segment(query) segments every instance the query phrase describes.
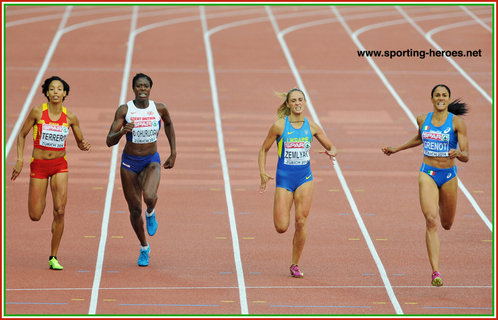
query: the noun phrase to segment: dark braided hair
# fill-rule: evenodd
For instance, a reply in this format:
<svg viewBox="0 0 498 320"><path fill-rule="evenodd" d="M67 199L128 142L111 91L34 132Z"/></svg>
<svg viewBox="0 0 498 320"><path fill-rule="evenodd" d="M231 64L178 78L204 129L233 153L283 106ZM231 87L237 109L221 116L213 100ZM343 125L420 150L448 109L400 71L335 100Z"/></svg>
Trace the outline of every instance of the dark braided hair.
<svg viewBox="0 0 498 320"><path fill-rule="evenodd" d="M469 109L468 105L464 102L461 101L461 97L449 103L448 107L448 111L456 115L464 115L468 113ZM451 97L451 92L449 88L449 87L443 84L438 84L432 89L431 93L431 97L432 99L435 90L439 87L443 87L447 90L450 97Z"/></svg>
<svg viewBox="0 0 498 320"><path fill-rule="evenodd" d="M52 76L52 77L45 79L45 80L41 87L42 88L42 92L49 102L50 99L47 95L47 94L49 90L50 83L53 81L60 81L63 85L64 91L66 92L66 96L69 95L70 87L68 83L61 78L57 76ZM63 97L63 102L65 98L66 97Z"/></svg>

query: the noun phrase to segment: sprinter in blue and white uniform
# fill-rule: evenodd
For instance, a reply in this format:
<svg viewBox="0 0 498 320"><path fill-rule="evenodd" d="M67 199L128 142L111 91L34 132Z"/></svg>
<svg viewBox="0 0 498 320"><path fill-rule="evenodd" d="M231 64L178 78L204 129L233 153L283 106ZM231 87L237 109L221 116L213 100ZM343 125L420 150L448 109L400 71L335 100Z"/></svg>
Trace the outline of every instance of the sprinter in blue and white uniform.
<svg viewBox="0 0 498 320"><path fill-rule="evenodd" d="M465 163L469 160L469 146L466 126L460 115L466 114L468 110L467 105L458 99L450 103L450 90L446 85L440 84L432 88L431 96L433 111L427 114L419 115L417 121L419 128L417 135L399 147L383 147L381 151L388 155L423 144L424 156L419 175L419 194L422 211L424 215L426 224L426 242L429 259L432 269L432 286L442 286L443 282L439 270L439 255L440 243L437 230L438 216L445 231L450 229L454 221L456 210L458 180L455 159Z"/></svg>
<svg viewBox="0 0 498 320"><path fill-rule="evenodd" d="M275 227L278 233L286 232L290 223L290 211L293 203L295 207L295 227L290 274L294 277L304 277L298 266L306 238L306 220L309 214L314 186L312 173L310 167L310 146L314 136L325 149L324 153L333 161L337 153L336 149L324 132L316 123L304 117L304 113L306 106L306 99L304 93L299 89L295 88L286 93L281 94L285 100L280 106L277 112L278 119L273 124L260 150L258 159L261 183L259 192L264 192L271 177L266 172L266 160L267 154L274 142L277 141L278 151L278 160L276 176L276 185L273 214Z"/></svg>
<svg viewBox="0 0 498 320"><path fill-rule="evenodd" d="M106 143L109 147L117 144L122 136L126 135L126 143L122 155L120 172L123 192L130 211L130 220L141 246L138 262L138 266L147 266L149 262L150 247L147 241L144 230L144 222L142 218L142 195L147 208L145 213L146 219L147 231L150 236L155 235L158 225L155 212L157 200L157 192L160 180L161 161L157 148L157 138L162 125L169 142L171 154L163 164L164 169L173 168L176 158L176 144L174 128L167 107L162 103L156 103L148 98L153 84L151 77L139 72L133 79L132 86L135 95L135 99L119 106L107 137Z"/></svg>

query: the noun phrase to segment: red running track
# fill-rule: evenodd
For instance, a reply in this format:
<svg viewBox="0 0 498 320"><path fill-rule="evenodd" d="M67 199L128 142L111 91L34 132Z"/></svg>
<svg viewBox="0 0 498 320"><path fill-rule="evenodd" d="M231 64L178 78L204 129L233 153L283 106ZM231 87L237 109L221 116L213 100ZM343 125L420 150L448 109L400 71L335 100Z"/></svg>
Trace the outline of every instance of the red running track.
<svg viewBox="0 0 498 320"><path fill-rule="evenodd" d="M5 83L4 298L3 316L66 315L341 315L494 316L494 194L494 105L487 99L493 93L493 6L323 6L145 6L11 6L5 6ZM307 276L300 280L288 276L291 249L292 229L281 236L274 231L272 217L273 190L258 194L257 152L272 122L279 100L272 94L299 85L308 92L311 111L340 151L336 168L318 154L318 143L313 146L312 166L316 184L312 209L308 222L308 239L300 265ZM70 173L65 232L59 254L64 271L52 272L46 263L50 237L51 203L40 223L30 222L26 209L28 166L14 183L9 180L15 152L16 121L24 121L23 105L29 108L43 102L39 87L42 79L57 73L72 85L66 106L78 115L83 132L92 145L90 153L79 152L71 139L67 144ZM454 94L470 104L471 112L465 118L469 134L471 161L458 165L459 177L478 207L474 207L460 189L455 226L448 232L441 230L441 270L446 285L438 289L430 286L430 269L424 243L425 226L418 202L417 174L422 157L419 148L388 158L380 152L381 145L402 143L417 131L409 116L431 111L429 93L434 83L446 82ZM139 71L150 75L154 81L152 99L167 104L175 125L178 155L174 170L163 171L157 206L159 231L150 241L152 252L149 268L137 268L138 243L129 223L127 208L120 185L118 165L123 143L114 152L104 141L118 103L132 98L130 78ZM444 58L426 57L373 58L373 64L357 56L358 44L370 50L430 50L429 38L446 50L482 50L482 57L454 58L457 68ZM158 148L163 159L169 153L166 137L161 134ZM269 154L268 171L274 173L276 160L275 146ZM27 142L24 159L29 159L32 145Z"/></svg>

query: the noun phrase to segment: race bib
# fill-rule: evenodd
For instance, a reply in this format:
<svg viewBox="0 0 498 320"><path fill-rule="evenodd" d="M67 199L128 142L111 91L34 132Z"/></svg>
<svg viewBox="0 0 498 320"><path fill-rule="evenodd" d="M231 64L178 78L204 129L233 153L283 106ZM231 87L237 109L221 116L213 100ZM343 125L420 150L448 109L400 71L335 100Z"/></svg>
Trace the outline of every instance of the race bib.
<svg viewBox="0 0 498 320"><path fill-rule="evenodd" d="M285 142L284 164L289 165L305 165L310 161L309 150L311 146L310 142L304 141L298 142Z"/></svg>
<svg viewBox="0 0 498 320"><path fill-rule="evenodd" d="M40 145L46 147L62 149L65 147L65 140L69 132L68 128L64 126L55 125L47 124L42 124L42 133L40 139Z"/></svg>
<svg viewBox="0 0 498 320"><path fill-rule="evenodd" d="M424 145L424 155L432 157L448 157L449 149L449 138L450 140L449 134L445 133L430 131L426 131L428 132L423 132L422 136Z"/></svg>
<svg viewBox="0 0 498 320"><path fill-rule="evenodd" d="M156 142L159 130L159 124L155 117L133 117L130 119L134 121L135 126L132 130L132 142L140 144Z"/></svg>

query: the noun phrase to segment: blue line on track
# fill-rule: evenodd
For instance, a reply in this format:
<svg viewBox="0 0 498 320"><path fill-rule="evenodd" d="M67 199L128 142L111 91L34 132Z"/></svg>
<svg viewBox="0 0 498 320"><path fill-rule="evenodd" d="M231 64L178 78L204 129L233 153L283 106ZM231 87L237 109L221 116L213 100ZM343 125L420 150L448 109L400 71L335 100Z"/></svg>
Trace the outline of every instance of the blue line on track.
<svg viewBox="0 0 498 320"><path fill-rule="evenodd" d="M67 303L46 303L28 302L6 302L6 304L24 305L67 305Z"/></svg>
<svg viewBox="0 0 498 320"><path fill-rule="evenodd" d="M317 306L312 305L308 306L290 305L270 305L270 307L287 308L371 308L371 306Z"/></svg>
<svg viewBox="0 0 498 320"><path fill-rule="evenodd" d="M119 305L126 306L163 306L182 307L219 307L219 305L207 305L185 304L121 304Z"/></svg>

